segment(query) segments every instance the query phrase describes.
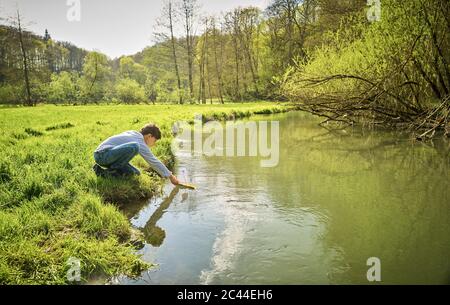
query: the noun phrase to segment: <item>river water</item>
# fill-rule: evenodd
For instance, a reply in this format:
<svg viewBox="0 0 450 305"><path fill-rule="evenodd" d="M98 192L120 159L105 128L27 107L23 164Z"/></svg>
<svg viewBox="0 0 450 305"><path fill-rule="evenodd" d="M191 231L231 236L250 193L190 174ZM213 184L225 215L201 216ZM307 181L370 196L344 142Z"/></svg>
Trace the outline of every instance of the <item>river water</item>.
<svg viewBox="0 0 450 305"><path fill-rule="evenodd" d="M423 284L450 283L450 143L439 139L432 143L413 143L408 137L384 131L370 131L357 129L331 132L319 126L317 119L297 111L258 119L280 121L280 155L278 167L262 168L258 157L213 157L197 156L184 152L178 154L177 171L180 179L190 181L198 187L196 191L182 190L166 184L163 195L148 202L129 206L124 210L133 225L146 235L146 244L138 253L147 261L158 265L136 280L125 278L117 279L121 284L367 284L368 258L379 258L382 284Z"/></svg>

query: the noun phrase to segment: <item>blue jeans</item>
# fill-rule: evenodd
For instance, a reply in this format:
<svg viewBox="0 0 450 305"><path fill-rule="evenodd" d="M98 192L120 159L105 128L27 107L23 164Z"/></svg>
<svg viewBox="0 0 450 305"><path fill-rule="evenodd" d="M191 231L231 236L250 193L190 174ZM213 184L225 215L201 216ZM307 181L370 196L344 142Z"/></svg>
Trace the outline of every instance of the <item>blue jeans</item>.
<svg viewBox="0 0 450 305"><path fill-rule="evenodd" d="M112 170L124 175L140 175L140 171L129 163L139 152L139 147L138 143L132 142L124 144L118 146L94 153L94 159L97 164L110 170Z"/></svg>

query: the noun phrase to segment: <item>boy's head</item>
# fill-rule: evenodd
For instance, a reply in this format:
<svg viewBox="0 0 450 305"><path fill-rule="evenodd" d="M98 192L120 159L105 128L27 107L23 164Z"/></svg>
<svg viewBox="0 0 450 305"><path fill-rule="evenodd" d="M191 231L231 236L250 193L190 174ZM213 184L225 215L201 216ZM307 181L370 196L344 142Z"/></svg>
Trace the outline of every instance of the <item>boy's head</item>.
<svg viewBox="0 0 450 305"><path fill-rule="evenodd" d="M149 147L153 147L156 143L157 141L161 139L161 132L159 128L159 127L154 124L147 124L141 129L141 133L144 137L145 142Z"/></svg>

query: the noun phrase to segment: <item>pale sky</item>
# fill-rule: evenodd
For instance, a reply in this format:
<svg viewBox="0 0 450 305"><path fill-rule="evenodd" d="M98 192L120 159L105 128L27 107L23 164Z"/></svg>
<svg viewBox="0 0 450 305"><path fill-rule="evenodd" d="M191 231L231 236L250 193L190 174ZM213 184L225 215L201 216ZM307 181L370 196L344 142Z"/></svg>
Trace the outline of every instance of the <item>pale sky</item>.
<svg viewBox="0 0 450 305"><path fill-rule="evenodd" d="M163 0L0 0L0 17L14 16L18 6L25 22L27 30L43 35L46 28L54 40L63 41L69 41L80 47L90 50L98 50L112 58L136 53L145 47L153 43L153 34L155 30L155 21L160 15ZM202 12L209 14L219 14L239 6L256 6L264 9L270 0L198 0ZM67 3L80 2L80 21L69 21L67 16L70 8L74 6Z"/></svg>

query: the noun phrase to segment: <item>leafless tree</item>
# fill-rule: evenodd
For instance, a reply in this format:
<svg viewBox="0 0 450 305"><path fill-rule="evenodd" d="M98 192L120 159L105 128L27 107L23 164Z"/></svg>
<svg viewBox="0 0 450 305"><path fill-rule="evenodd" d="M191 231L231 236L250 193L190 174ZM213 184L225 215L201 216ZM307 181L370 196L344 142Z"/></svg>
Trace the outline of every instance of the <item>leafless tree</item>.
<svg viewBox="0 0 450 305"><path fill-rule="evenodd" d="M166 0L163 6L161 19L158 19L157 23L159 27L168 32L168 35L164 32L154 34L157 36L162 36L162 41L170 40L172 59L174 64L174 68L177 79L178 92L179 98L179 103L183 105L183 93L180 74L177 54L176 49L176 40L174 32L174 22L176 22L176 14L174 6L173 0Z"/></svg>
<svg viewBox="0 0 450 305"><path fill-rule="evenodd" d="M22 21L21 17L20 12L21 11L17 10L17 17L14 21L13 23L15 26L17 30L18 39L20 46L21 54L23 65L23 70L25 86L27 99L26 100L26 105L29 106L33 106L34 104L33 100L32 99L30 82L29 71L28 59L27 50L24 40L25 40L25 35L22 26Z"/></svg>
<svg viewBox="0 0 450 305"><path fill-rule="evenodd" d="M193 82L194 76L194 69L195 47L195 27L198 16L199 4L198 6L197 0L181 0L178 10L178 15L184 20L185 40L187 54L189 86L191 100L194 96L194 86Z"/></svg>

